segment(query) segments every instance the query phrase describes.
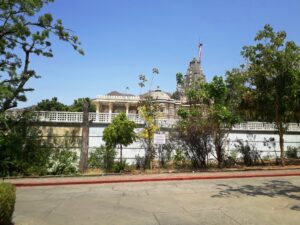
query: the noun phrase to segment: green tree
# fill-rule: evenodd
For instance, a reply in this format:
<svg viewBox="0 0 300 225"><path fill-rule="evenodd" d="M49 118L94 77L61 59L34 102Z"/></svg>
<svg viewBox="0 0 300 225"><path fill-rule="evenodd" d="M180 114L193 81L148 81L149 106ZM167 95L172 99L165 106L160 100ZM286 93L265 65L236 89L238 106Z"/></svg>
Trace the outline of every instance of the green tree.
<svg viewBox="0 0 300 225"><path fill-rule="evenodd" d="M176 126L176 130L178 134L178 137L184 150L186 154L190 157L194 167L199 168L203 168L207 167L207 162L208 154L212 152L212 125L207 118L208 108L206 102L208 98L207 93L207 88L205 83L198 79L192 87L193 88L186 89L184 94L189 102L189 107L181 107L177 112L180 119ZM177 85L181 85L181 80L177 78Z"/></svg>
<svg viewBox="0 0 300 225"><path fill-rule="evenodd" d="M192 88L186 90L186 95L190 105L190 107L185 109L181 109L177 112L181 119L178 124L178 127L181 139L185 142L191 152L193 152L194 163L198 167L206 167L206 162L205 162L207 154L211 152L211 146L209 142L212 142L216 153L216 158L218 162L218 166L221 168L224 163L225 151L224 146L224 142L233 125L239 121L239 117L232 109L228 95L229 92L222 77L214 76L212 81L209 83L205 83L200 80L195 83Z"/></svg>
<svg viewBox="0 0 300 225"><path fill-rule="evenodd" d="M232 127L235 123L239 122L239 116L232 110L228 96L228 90L222 77L214 76L212 82L208 83L203 87L205 87L204 91L207 92L204 96L208 97L207 101L208 105L208 118L213 126L213 140L217 158L219 168L223 167L225 154L224 143L225 139Z"/></svg>
<svg viewBox="0 0 300 225"><path fill-rule="evenodd" d="M48 136L47 141L48 146L51 147L51 153L48 159L47 170L48 174L56 175L69 174L76 174L78 171L78 157L76 151L76 147L80 145L81 140L78 140L76 134L75 130L71 132L66 131L63 136Z"/></svg>
<svg viewBox="0 0 300 225"><path fill-rule="evenodd" d="M102 168L106 170L106 171L110 171L113 169L114 163L115 158L116 154L115 148L113 148L106 146L100 146L100 147L95 149L94 151L90 153L88 161L88 167L94 169L98 169Z"/></svg>
<svg viewBox="0 0 300 225"><path fill-rule="evenodd" d="M247 70L243 67L241 68L235 68L230 71L227 71L225 75L226 77L225 84L226 82L227 93L227 97L226 101L229 106L230 106L231 110L237 114L244 120L250 121L252 120L256 120L256 119L253 113L253 108L255 108L255 106L254 102L249 101L247 89L246 87L247 83Z"/></svg>
<svg viewBox="0 0 300 225"><path fill-rule="evenodd" d="M266 122L274 122L276 126L279 136L281 159L281 164L285 165L284 156L284 135L288 129L288 125L290 122L299 121L300 103L300 48L292 41L286 41L286 32L283 31L275 32L270 25L265 25L264 29L258 32L255 38L257 44L252 46L246 46L243 48L242 55L247 61L247 74L248 72L246 87L248 94L248 101L253 102L255 107L253 110L259 120Z"/></svg>
<svg viewBox="0 0 300 225"><path fill-rule="evenodd" d="M57 97L53 97L51 100L47 99L43 100L37 104L34 108L34 110L39 111L68 111L68 106L58 101Z"/></svg>
<svg viewBox="0 0 300 225"><path fill-rule="evenodd" d="M179 72L177 73L176 74L176 79L177 85L181 85L181 87L184 83L184 81L183 74Z"/></svg>
<svg viewBox="0 0 300 225"><path fill-rule="evenodd" d="M208 164L207 162L209 153L212 153L212 141L213 127L211 123L207 118L204 112L206 111L205 106L201 105L196 106L192 106L188 108L180 108L177 112L180 118L176 126L176 130L177 134L176 136L179 140L179 146L181 146L187 156L191 159L192 163L195 168L206 168Z"/></svg>
<svg viewBox="0 0 300 225"><path fill-rule="evenodd" d="M145 123L144 129L138 134L139 138L146 141L145 142L147 146L145 156L145 165L148 169L152 167L152 161L155 157L155 149L153 145L153 141L155 132L159 131L159 127L156 125L155 121L155 117L158 110L157 109L157 105L152 103L152 99L148 99L144 100L138 108L138 110L140 115L143 119ZM145 97L150 98L150 96Z"/></svg>
<svg viewBox="0 0 300 225"><path fill-rule="evenodd" d="M41 130L37 127L33 126L30 122L32 116L30 112L25 112L15 117L10 117L5 119L0 119L0 176L30 175L42 175L47 174L47 166L49 157L51 153L49 146L45 139L42 138Z"/></svg>
<svg viewBox="0 0 300 225"><path fill-rule="evenodd" d="M135 141L136 135L134 130L136 126L134 122L129 120L126 115L125 113L120 113L119 115L114 118L111 124L104 129L103 134L103 139L106 143L107 147L116 148L119 144L120 150L120 162L122 165L122 148L123 146L127 146Z"/></svg>
<svg viewBox="0 0 300 225"><path fill-rule="evenodd" d="M154 133L158 131L159 129L155 122L157 111L158 113L158 106L153 99L150 91L154 77L159 74L159 70L157 68L153 68L152 71L152 78L150 83L148 83L149 89L148 93L145 94L143 99L139 102L139 106L138 109L140 116L144 119L145 123L145 127L144 128L139 134L139 138L145 140L146 146L147 146L145 152L145 167L147 168L151 168L152 170L152 162L155 157L155 149L153 145L153 143ZM147 83L147 79L145 75L142 74L138 76L140 81L139 85L141 88L145 87Z"/></svg>
<svg viewBox="0 0 300 225"><path fill-rule="evenodd" d="M180 100L181 94L180 92L176 90L176 91L172 93L171 98L176 100Z"/></svg>
<svg viewBox="0 0 300 225"><path fill-rule="evenodd" d="M53 55L51 44L54 35L60 40L70 43L76 51L83 54L83 50L79 48L80 44L78 37L72 34L69 29L65 28L61 20L54 21L52 15L48 13L40 14L41 10L49 3L55 0L1 0L0 3L0 86L0 113L17 106L18 101L26 101L25 92L34 90L25 86L30 79L39 77L34 69L30 67L30 60L33 55L38 56L52 57Z"/></svg>
<svg viewBox="0 0 300 225"><path fill-rule="evenodd" d="M91 99L87 97L85 98L79 98L74 100L73 104L69 106L69 111L76 112L82 112L83 110L83 103L85 102L89 102L90 107L89 111L92 112L96 112L96 110L95 105L91 104Z"/></svg>

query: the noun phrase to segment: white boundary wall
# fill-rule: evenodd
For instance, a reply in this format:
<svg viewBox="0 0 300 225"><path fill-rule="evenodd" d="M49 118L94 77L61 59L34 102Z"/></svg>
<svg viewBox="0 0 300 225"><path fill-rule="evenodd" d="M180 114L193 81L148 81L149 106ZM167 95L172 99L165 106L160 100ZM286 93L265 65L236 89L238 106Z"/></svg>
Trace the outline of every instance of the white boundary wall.
<svg viewBox="0 0 300 225"><path fill-rule="evenodd" d="M236 145L238 144L237 140L242 141L245 145L247 141L250 146L256 149L260 153L262 157L266 156L273 157L275 156L275 150L278 156L280 155L279 146L279 135L270 130L270 132L266 131L262 132L263 131L236 131L232 130L229 134L225 143L225 149L228 151L236 149ZM145 149L142 141L138 140L132 144L128 146L123 148L123 157L128 159L128 162L134 162L135 156L145 156ZM105 143L102 139L103 131L105 127L91 127L90 130L89 146L91 150L95 148L105 144ZM287 146L300 147L300 132L290 132L284 136L285 145L284 146L286 151ZM143 128L137 128L135 131L138 133ZM119 155L119 152L116 153Z"/></svg>

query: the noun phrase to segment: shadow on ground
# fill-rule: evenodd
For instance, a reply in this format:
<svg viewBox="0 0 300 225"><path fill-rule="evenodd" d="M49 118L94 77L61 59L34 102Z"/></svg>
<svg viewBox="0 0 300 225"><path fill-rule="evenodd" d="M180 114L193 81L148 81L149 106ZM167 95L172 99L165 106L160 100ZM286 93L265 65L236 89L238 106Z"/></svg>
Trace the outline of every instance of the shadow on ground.
<svg viewBox="0 0 300 225"><path fill-rule="evenodd" d="M234 187L230 185L225 184L221 184L217 185L220 190L218 194L212 196L210 197L216 198L231 197L235 196L235 198L237 194L240 194L254 197L261 196L265 196L273 198L276 197L284 197L300 201L300 187L295 185L290 182L286 181L272 180L259 185L244 185L236 187ZM299 205L295 205L290 207L291 211L292 210L300 211L300 203Z"/></svg>

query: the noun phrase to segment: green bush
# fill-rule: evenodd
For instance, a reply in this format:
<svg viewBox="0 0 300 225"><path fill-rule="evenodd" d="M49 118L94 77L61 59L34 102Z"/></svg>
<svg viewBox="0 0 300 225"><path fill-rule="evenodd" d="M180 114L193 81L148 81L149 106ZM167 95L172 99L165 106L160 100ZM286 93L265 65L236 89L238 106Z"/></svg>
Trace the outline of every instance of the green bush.
<svg viewBox="0 0 300 225"><path fill-rule="evenodd" d="M0 186L0 224L2 225L6 225L11 224L12 216L13 215L15 202L16 196L15 186L9 183L1 183Z"/></svg>
<svg viewBox="0 0 300 225"><path fill-rule="evenodd" d="M297 154L298 150L300 153L300 148L288 146L287 149L286 153L286 157L289 158L295 159L299 158Z"/></svg>
<svg viewBox="0 0 300 225"><path fill-rule="evenodd" d="M37 127L32 125L30 121L34 119L30 112L24 112L23 114L13 118L4 118L0 116L0 176L32 175L43 175L47 173L47 169L46 165L50 154L50 150L47 145L46 141L42 137L41 130Z"/></svg>
<svg viewBox="0 0 300 225"><path fill-rule="evenodd" d="M62 175L73 174L77 173L78 170L77 165L78 158L76 153L69 149L61 148L51 150L53 151L50 157L48 168L48 172L53 175Z"/></svg>
<svg viewBox="0 0 300 225"><path fill-rule="evenodd" d="M176 150L175 148L175 153L173 157L173 160L175 167L179 168L184 167L184 166L186 159L184 152L184 150L179 148L177 148Z"/></svg>
<svg viewBox="0 0 300 225"><path fill-rule="evenodd" d="M135 156L136 164L135 162L136 166L136 169L145 169L145 157L142 157L138 155Z"/></svg>
<svg viewBox="0 0 300 225"><path fill-rule="evenodd" d="M264 165L264 162L261 157L261 153L258 151L255 144L250 144L249 141L246 140L245 142L241 140L237 140L237 144L235 144L236 149L242 156L245 166L253 166L261 164Z"/></svg>
<svg viewBox="0 0 300 225"><path fill-rule="evenodd" d="M88 161L88 167L92 169L100 169L100 168L110 171L113 169L114 165L114 161L116 154L116 152L114 148L106 147L107 146L102 146L100 147L95 149L95 151L91 152L90 153Z"/></svg>
<svg viewBox="0 0 300 225"><path fill-rule="evenodd" d="M113 169L113 170L115 173L119 173L125 170L125 169L127 165L126 160L121 161L123 162L118 162L114 164Z"/></svg>

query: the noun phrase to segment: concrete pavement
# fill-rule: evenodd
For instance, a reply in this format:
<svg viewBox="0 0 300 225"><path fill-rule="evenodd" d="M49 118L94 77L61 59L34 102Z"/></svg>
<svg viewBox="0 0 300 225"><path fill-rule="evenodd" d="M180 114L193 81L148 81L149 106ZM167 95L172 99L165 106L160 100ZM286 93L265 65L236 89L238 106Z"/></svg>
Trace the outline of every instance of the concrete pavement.
<svg viewBox="0 0 300 225"><path fill-rule="evenodd" d="M206 225L219 224L226 225L245 224L292 225L299 224L300 218L300 176L295 176L284 177L205 180L158 182L136 183L123 183L63 186L27 187L17 188L17 198L14 219L15 225L85 225L89 224L110 225L138 225L142 224L157 225L190 225L202 224Z"/></svg>

